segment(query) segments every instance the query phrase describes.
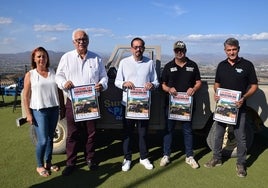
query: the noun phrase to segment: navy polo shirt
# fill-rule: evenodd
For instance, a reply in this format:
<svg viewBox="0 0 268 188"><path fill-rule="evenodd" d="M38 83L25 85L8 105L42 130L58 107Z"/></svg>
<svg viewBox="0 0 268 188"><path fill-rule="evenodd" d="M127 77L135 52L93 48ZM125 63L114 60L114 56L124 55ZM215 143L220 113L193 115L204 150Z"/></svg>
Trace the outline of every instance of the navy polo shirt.
<svg viewBox="0 0 268 188"><path fill-rule="evenodd" d="M250 84L257 84L258 82L254 66L251 62L243 58L238 58L238 59L233 66L229 63L227 59L219 63L219 64L216 71L215 82L220 84L220 87L223 88L235 90L240 91L242 92L242 96L246 93L247 89Z"/></svg>
<svg viewBox="0 0 268 188"><path fill-rule="evenodd" d="M173 87L179 92L186 92L188 88L193 87L194 87L195 84L197 80L201 80L200 73L199 69L196 63L188 58L186 58L186 64L182 67L178 66L175 62L175 59L174 59L166 64L162 73L162 79L161 81L166 83L168 87Z"/></svg>

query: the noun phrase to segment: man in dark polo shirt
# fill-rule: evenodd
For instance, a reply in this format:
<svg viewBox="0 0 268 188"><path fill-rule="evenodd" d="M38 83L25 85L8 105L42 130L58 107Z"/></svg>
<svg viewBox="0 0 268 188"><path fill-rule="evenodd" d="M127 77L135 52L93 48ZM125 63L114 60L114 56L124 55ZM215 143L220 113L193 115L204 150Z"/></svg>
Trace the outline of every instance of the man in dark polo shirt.
<svg viewBox="0 0 268 188"><path fill-rule="evenodd" d="M237 141L237 161L236 165L237 175L240 177L244 177L247 175L246 168L246 157L247 153L246 140L246 101L249 97L253 95L258 88L258 82L254 66L251 62L243 58L238 56L240 48L238 39L233 38L228 38L224 43L224 50L228 58L219 63L217 68L216 73L214 88L215 92L217 91L217 88L221 88L233 90L240 91L242 96L240 100L236 102L236 105L239 110L237 122L234 126L234 134ZM213 157L211 160L204 164L205 167L210 168L222 165L222 147L223 139L226 127L226 123L217 122L216 126L215 139L215 145L213 151ZM219 96L215 95L215 101L219 101Z"/></svg>
<svg viewBox="0 0 268 188"><path fill-rule="evenodd" d="M162 86L163 90L167 93L167 98L171 95L176 96L178 92L185 92L189 96L194 96L195 92L201 87L201 81L199 69L195 62L186 57L186 51L187 51L185 43L182 41L177 41L174 45L174 53L175 57L173 60L166 64L162 73ZM160 162L160 166L166 166L170 161L171 147L174 130L177 121L181 122L184 138L184 144L185 148L186 156L185 162L195 169L199 167L198 163L194 160L194 153L192 148L193 144L192 125L192 120L188 121L169 119L168 113L167 113L165 130L165 134L163 140L163 153L164 155ZM166 106L169 107L169 103L167 99Z"/></svg>

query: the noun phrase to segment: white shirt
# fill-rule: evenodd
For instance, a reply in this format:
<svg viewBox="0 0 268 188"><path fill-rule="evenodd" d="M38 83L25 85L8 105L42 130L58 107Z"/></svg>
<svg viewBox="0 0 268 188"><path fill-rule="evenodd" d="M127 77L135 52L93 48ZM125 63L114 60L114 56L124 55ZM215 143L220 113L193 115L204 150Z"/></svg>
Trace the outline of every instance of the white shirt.
<svg viewBox="0 0 268 188"><path fill-rule="evenodd" d="M38 73L36 69L30 70L30 75L31 89L31 93L30 108L33 109L38 110L40 109L52 107L59 106L58 89L57 85L55 81L55 72L53 69L49 68L48 77L46 78L42 76Z"/></svg>
<svg viewBox="0 0 268 188"><path fill-rule="evenodd" d="M88 51L85 59L83 60L77 52L78 51L74 50L66 53L62 56L57 69L56 76L56 84L57 82L59 88L63 90L65 94L69 95L68 91L63 89L65 84L69 79L75 86L87 85L90 84L95 84L99 83L103 85L103 90L106 90L108 86L107 84L108 80L107 74L101 58L96 54L90 51Z"/></svg>
<svg viewBox="0 0 268 188"><path fill-rule="evenodd" d="M115 82L115 86L121 89L123 89L123 83L127 81L131 81L135 86L136 87L144 87L146 82L151 82L154 86L156 89L159 85L159 84L156 71L155 66L152 60L146 57L143 57L141 61L135 61L134 57L132 55L121 60L119 66L116 77ZM126 106L127 95L126 91L123 91L123 95L122 104Z"/></svg>

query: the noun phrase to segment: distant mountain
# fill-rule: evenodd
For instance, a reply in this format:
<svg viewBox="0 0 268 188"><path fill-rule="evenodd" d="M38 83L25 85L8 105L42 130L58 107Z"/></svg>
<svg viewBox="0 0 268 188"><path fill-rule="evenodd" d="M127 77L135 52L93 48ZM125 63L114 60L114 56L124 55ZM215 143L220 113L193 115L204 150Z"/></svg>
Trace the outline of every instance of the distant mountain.
<svg viewBox="0 0 268 188"><path fill-rule="evenodd" d="M25 52L24 52L12 54L0 54L0 63L4 63L3 62L10 64L13 63L27 65L31 66L31 52L29 51ZM51 64L56 64L56 62L58 62L60 58L64 53L65 52L60 52L48 51L50 59Z"/></svg>
<svg viewBox="0 0 268 188"><path fill-rule="evenodd" d="M220 54L202 53L198 53L196 54L186 54L190 57L189 58L197 62L198 64L203 65L217 65L218 63L226 58L225 54ZM268 65L268 54L244 54L240 53L239 56L249 60L254 64L258 66L261 65Z"/></svg>
<svg viewBox="0 0 268 188"><path fill-rule="evenodd" d="M25 73L25 69L29 70L31 65L31 51L26 51L28 52L24 52L12 54L0 54L0 75L11 74L23 74ZM216 66L219 62L225 58L224 54L216 54L202 53L194 54L188 53L187 56L191 59L195 61L201 66L211 65ZM239 54L243 57L250 60L251 61L257 66L263 65L268 66L268 54L262 54L264 55L256 54ZM56 68L61 57L65 52L58 52L52 51L48 51L50 58L51 66ZM174 56L170 55L162 55L161 60L163 65L164 64L165 64L174 58ZM105 54L96 52L103 58L103 62L105 63L109 60L110 54Z"/></svg>

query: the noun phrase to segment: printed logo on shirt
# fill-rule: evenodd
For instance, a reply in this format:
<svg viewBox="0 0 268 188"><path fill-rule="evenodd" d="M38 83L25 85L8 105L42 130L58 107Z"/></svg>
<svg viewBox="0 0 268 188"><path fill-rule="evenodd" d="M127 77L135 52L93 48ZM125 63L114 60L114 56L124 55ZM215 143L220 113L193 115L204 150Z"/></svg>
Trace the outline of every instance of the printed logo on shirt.
<svg viewBox="0 0 268 188"><path fill-rule="evenodd" d="M239 68L237 68L235 69L237 73L242 73L243 71L243 69Z"/></svg>
<svg viewBox="0 0 268 188"><path fill-rule="evenodd" d="M170 71L173 72L177 71L177 67L174 67L170 68Z"/></svg>
<svg viewBox="0 0 268 188"><path fill-rule="evenodd" d="M194 71L194 67L186 67L186 71L193 72Z"/></svg>

